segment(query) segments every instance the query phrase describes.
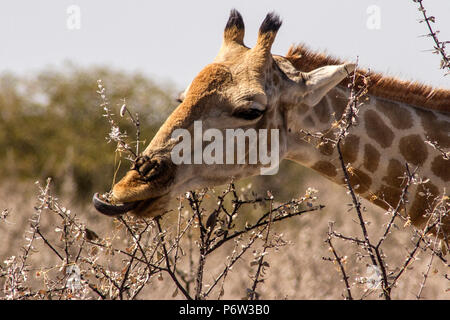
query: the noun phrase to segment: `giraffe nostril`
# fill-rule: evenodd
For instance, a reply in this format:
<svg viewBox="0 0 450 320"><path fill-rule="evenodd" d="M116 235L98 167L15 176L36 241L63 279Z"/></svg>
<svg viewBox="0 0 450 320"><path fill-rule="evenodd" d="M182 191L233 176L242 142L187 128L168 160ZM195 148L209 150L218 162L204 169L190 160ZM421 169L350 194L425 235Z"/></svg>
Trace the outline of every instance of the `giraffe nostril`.
<svg viewBox="0 0 450 320"><path fill-rule="evenodd" d="M148 162L144 162L138 169L139 173L142 175L147 177L150 172L151 171L157 167L157 161L146 161Z"/></svg>
<svg viewBox="0 0 450 320"><path fill-rule="evenodd" d="M131 167L131 170L138 170L139 172L140 167L150 160L148 156L139 156L134 162Z"/></svg>
<svg viewBox="0 0 450 320"><path fill-rule="evenodd" d="M131 167L131 170L136 170L145 181L148 181L153 179L157 176L158 176L161 171L162 165L160 160L156 159L151 159L150 157L146 156L139 156L135 161Z"/></svg>

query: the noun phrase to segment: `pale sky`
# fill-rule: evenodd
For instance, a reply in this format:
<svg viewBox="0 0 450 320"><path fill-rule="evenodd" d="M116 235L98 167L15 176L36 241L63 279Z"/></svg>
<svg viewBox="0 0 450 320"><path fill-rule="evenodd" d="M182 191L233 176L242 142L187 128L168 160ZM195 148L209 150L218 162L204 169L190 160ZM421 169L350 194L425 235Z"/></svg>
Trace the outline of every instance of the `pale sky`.
<svg viewBox="0 0 450 320"><path fill-rule="evenodd" d="M173 82L180 88L185 87L201 69L213 60L221 44L222 34L230 9L237 8L243 16L246 28L245 42L249 47L255 43L258 28L268 11L276 11L284 21L271 52L284 55L292 43L305 43L313 49L325 50L330 54L353 61L358 55L361 66L402 78L450 88L450 76L444 77L444 71L439 69L439 56L426 52L433 47L432 39L418 36L427 33L426 25L417 22L421 17L416 4L409 0L324 0L230 1L154 1L132 0L123 1L103 0L19 0L9 1L3 0L0 4L0 72L7 71L30 75L48 66L58 69L62 67L64 61L70 61L80 66L105 65L127 71L138 71L160 82ZM440 40L450 40L450 0L424 0L429 13L436 17L436 28L440 30ZM73 4L80 9L80 29L71 30L67 26L68 15L67 10ZM368 19L374 29L367 27Z"/></svg>

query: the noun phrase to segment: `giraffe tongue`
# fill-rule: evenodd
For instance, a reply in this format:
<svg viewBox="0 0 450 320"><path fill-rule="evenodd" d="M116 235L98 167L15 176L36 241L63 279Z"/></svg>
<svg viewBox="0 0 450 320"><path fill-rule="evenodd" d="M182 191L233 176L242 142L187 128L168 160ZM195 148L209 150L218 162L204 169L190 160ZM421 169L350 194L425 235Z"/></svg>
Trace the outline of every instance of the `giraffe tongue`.
<svg viewBox="0 0 450 320"><path fill-rule="evenodd" d="M102 199L100 197L98 193L95 193L93 197L93 204L97 211L108 216L115 216L123 214L129 211L134 209L138 205L140 201L130 202L118 205L114 205L109 203Z"/></svg>

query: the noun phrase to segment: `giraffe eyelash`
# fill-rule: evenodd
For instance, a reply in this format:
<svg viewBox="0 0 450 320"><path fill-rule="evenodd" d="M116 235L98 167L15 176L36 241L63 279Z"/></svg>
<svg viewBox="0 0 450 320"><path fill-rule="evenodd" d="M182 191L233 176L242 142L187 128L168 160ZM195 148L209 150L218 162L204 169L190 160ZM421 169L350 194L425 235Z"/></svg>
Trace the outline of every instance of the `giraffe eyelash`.
<svg viewBox="0 0 450 320"><path fill-rule="evenodd" d="M254 108L239 108L235 110L234 110L232 114L233 117L235 117L247 120L254 120L258 118L263 114L265 110L262 110Z"/></svg>

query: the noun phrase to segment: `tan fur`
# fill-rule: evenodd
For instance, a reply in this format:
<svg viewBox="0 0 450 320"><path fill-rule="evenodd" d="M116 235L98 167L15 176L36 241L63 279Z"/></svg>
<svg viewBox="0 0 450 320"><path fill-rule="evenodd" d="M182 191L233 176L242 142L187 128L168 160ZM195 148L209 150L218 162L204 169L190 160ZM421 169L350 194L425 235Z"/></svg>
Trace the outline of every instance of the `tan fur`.
<svg viewBox="0 0 450 320"><path fill-rule="evenodd" d="M231 42L235 42L238 44L243 45L244 34L244 30L242 29L240 29L235 26L232 27L227 29L226 29L224 33L224 43L225 41L228 45Z"/></svg>
<svg viewBox="0 0 450 320"><path fill-rule="evenodd" d="M370 80L369 93L374 95L380 97L417 106L443 112L450 112L450 90L441 88L434 88L430 86L416 82L405 81L383 75L384 74L370 72ZM302 45L292 46L287 53L286 57L294 66L300 70L307 72L326 65L334 65L343 63L340 59L318 52L314 52ZM358 69L358 72L367 75L369 71L362 69ZM346 79L340 84L345 85L349 84L350 79ZM356 85L361 85L361 82Z"/></svg>

